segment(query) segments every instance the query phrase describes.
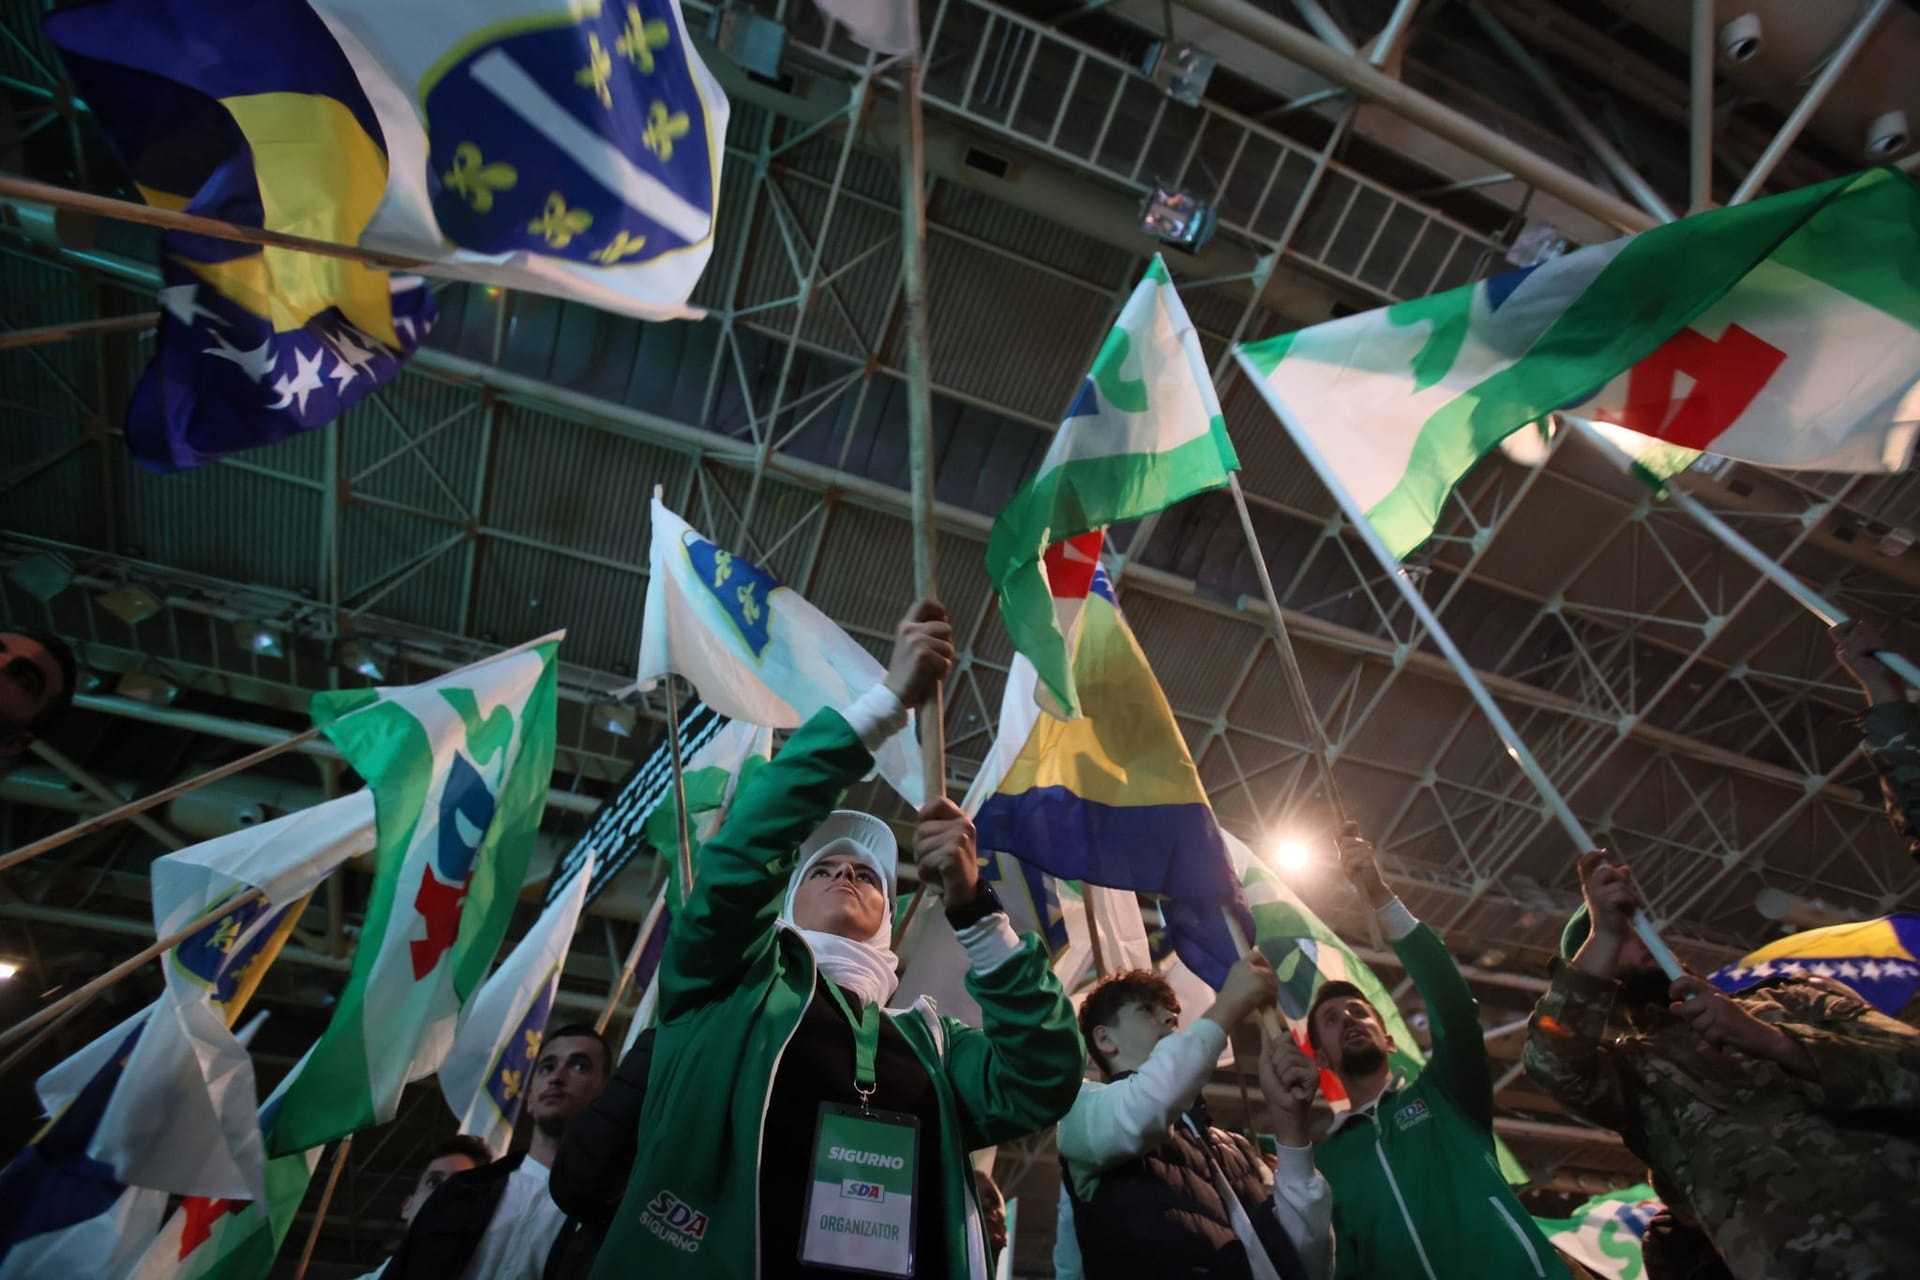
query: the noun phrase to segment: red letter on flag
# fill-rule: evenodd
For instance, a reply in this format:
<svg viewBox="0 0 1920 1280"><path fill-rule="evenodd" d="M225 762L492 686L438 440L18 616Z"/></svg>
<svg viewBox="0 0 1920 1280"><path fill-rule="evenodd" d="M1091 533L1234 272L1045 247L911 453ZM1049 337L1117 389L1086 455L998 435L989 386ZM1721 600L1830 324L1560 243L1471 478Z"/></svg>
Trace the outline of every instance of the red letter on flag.
<svg viewBox="0 0 1920 1280"><path fill-rule="evenodd" d="M1627 402L1620 412L1618 424L1631 430L1688 448L1705 449L1745 411L1786 359L1786 354L1734 323L1717 342L1694 329L1684 328L1630 370ZM1693 386L1675 408L1674 383L1678 373L1691 377Z"/></svg>

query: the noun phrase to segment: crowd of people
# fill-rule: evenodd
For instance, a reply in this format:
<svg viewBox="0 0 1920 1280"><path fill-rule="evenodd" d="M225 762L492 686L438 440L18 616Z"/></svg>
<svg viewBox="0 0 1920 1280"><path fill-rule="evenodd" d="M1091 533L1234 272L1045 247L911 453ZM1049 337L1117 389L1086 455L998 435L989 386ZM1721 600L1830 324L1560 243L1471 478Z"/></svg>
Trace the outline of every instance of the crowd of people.
<svg viewBox="0 0 1920 1280"><path fill-rule="evenodd" d="M612 1280L616 1277L873 1275L985 1280L1008 1243L1002 1194L970 1153L1056 1126L1061 1173L1054 1266L1060 1279L1135 1276L1289 1280L1522 1280L1587 1274L1554 1250L1503 1177L1494 1136L1493 1076L1476 1001L1445 946L1391 891L1370 842L1350 828L1337 841L1344 874L1381 927L1426 1009L1432 1051L1410 1079L1397 1069L1386 1020L1357 985L1326 981L1313 995L1302 1032L1264 1035L1257 1078L1274 1152L1212 1122L1204 1092L1235 1029L1278 1004L1278 979L1257 951L1235 965L1210 1006L1183 1030L1173 986L1149 970L1106 975L1074 1010L1038 937L1020 937L978 864L971 822L945 798L922 809L912 847L918 870L965 950L979 1027L941 1016L926 999L893 1008L897 840L879 818L834 807L953 664L952 632L937 606L922 604L902 622L885 680L848 707L814 715L738 795L664 941L657 1018L620 1061L593 1027L562 1024L547 1031L526 1092L531 1144L501 1160L472 1137L437 1147L402 1210L406 1234L376 1274L386 1280ZM1643 1242L1649 1280L1849 1280L1920 1275L1920 1033L1829 978L1777 978L1728 996L1692 973L1670 982L1633 930L1642 895L1629 865L1598 850L1579 860L1582 895L1525 1040L1524 1067L1568 1112L1617 1133L1649 1174L1666 1207ZM1898 679L1871 656L1885 641L1866 627L1837 630L1839 656L1869 697L1862 728L1894 822L1920 858L1920 717ZM17 752L73 692L73 659L56 639L0 634L0 752ZM1328 1128L1317 1102L1322 1068L1338 1079L1346 1101Z"/></svg>

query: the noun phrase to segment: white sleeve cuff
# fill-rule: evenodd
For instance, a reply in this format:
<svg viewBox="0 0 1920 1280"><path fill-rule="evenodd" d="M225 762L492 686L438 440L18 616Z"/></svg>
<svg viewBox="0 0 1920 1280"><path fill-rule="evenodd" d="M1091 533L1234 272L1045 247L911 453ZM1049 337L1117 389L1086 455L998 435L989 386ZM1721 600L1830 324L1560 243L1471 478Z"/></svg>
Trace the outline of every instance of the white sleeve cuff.
<svg viewBox="0 0 1920 1280"><path fill-rule="evenodd" d="M1377 909L1376 913L1390 941L1397 941L1409 935L1419 923L1399 898L1395 896L1384 905Z"/></svg>
<svg viewBox="0 0 1920 1280"><path fill-rule="evenodd" d="M1278 1163L1275 1177L1277 1183L1305 1183L1311 1181L1317 1172L1311 1146L1295 1147L1276 1142Z"/></svg>
<svg viewBox="0 0 1920 1280"><path fill-rule="evenodd" d="M841 713L870 753L876 752L879 747L908 725L909 711L900 700L883 682L870 688Z"/></svg>
<svg viewBox="0 0 1920 1280"><path fill-rule="evenodd" d="M1020 941L1005 913L996 911L973 924L956 931L956 936L967 952L972 970L977 974L989 974L1015 956L1020 948Z"/></svg>
<svg viewBox="0 0 1920 1280"><path fill-rule="evenodd" d="M1199 1017L1183 1033L1193 1038L1195 1043L1207 1053L1209 1063L1217 1063L1229 1042L1228 1031L1209 1018Z"/></svg>

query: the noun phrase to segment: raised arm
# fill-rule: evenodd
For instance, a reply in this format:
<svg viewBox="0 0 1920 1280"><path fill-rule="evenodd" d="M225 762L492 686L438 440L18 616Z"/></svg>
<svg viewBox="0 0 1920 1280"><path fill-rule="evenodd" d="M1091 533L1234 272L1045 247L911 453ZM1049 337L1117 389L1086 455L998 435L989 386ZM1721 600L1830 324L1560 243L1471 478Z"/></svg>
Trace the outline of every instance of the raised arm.
<svg viewBox="0 0 1920 1280"><path fill-rule="evenodd" d="M1624 1065L1608 1042L1607 1025L1619 991L1615 975L1631 934L1631 914L1640 901L1629 870L1611 862L1602 850L1582 855L1579 866L1590 932L1571 958L1555 965L1550 987L1531 1017L1523 1059L1528 1074L1569 1110L1593 1122L1624 1132L1633 1122L1623 1086Z"/></svg>
<svg viewBox="0 0 1920 1280"><path fill-rule="evenodd" d="M1873 655L1890 648L1881 631L1860 621L1850 621L1832 629L1839 661L1861 685L1869 705L1861 718L1865 754L1880 777L1887 815L1912 857L1920 861L1920 710L1909 699L1904 681Z"/></svg>
<svg viewBox="0 0 1920 1280"><path fill-rule="evenodd" d="M701 852L691 895L671 923L660 968L660 1019L670 1021L731 985L774 945L774 923L802 841L829 815L848 786L872 769L872 750L904 726L908 707L922 698L951 666L953 653L946 616L935 603L921 602L899 625L893 659L885 680L841 713L827 708L813 716L742 790L721 828Z"/></svg>
<svg viewBox="0 0 1920 1280"><path fill-rule="evenodd" d="M1462 1110L1491 1132L1492 1118L1492 1081L1477 1003L1446 946L1433 931L1415 919L1385 882L1373 846L1351 823L1338 842L1342 864L1353 887L1377 915L1392 946L1427 1007L1434 1049L1422 1075L1435 1081Z"/></svg>

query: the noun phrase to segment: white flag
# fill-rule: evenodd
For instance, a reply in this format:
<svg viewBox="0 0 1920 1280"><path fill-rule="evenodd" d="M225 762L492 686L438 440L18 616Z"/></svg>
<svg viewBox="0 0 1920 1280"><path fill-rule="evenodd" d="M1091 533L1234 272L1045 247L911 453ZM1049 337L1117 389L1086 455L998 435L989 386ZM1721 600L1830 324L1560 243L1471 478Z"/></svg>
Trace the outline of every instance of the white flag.
<svg viewBox="0 0 1920 1280"><path fill-rule="evenodd" d="M650 571L637 674L643 687L672 672L690 680L708 705L727 718L775 728L795 728L823 707L845 708L885 676L881 664L826 615L756 565L725 550L694 531L656 496L653 501ZM919 809L923 794L919 757L911 725L875 752L877 770L912 807Z"/></svg>
<svg viewBox="0 0 1920 1280"><path fill-rule="evenodd" d="M730 107L725 94L691 43L678 0L469 0L453 5L401 0L314 0L372 105L387 151L384 173L374 156L363 169L384 191L347 190L340 198L378 200L360 246L432 261L431 272L558 296L650 320L703 315L686 303L712 252Z"/></svg>
<svg viewBox="0 0 1920 1280"><path fill-rule="evenodd" d="M374 848L374 799L363 791L166 855L153 863L151 877L155 930L163 937L256 887L262 895L182 942L165 957L166 990L150 1009L88 1150L128 1185L186 1195L255 1200L264 1194L263 1156L255 1076L249 1056L230 1028L292 927L306 896L347 859ZM43 1096L62 1092L58 1067L43 1082Z"/></svg>
<svg viewBox="0 0 1920 1280"><path fill-rule="evenodd" d="M819 7L828 16L846 29L849 36L863 46L885 56L915 53L919 48L918 0L818 0Z"/></svg>
<svg viewBox="0 0 1920 1280"><path fill-rule="evenodd" d="M483 1139L498 1159L506 1153L525 1095L593 872L594 857L591 852L559 896L549 904L531 929L466 1005L454 1043L439 1072L442 1092L458 1120L457 1131Z"/></svg>

